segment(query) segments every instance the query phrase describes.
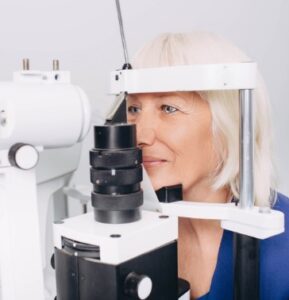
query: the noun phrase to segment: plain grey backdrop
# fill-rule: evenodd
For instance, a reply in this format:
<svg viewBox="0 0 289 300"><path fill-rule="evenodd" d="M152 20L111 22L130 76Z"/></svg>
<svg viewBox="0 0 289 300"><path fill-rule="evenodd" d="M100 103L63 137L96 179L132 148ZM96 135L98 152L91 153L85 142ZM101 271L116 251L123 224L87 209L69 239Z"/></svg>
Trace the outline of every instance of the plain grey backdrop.
<svg viewBox="0 0 289 300"><path fill-rule="evenodd" d="M216 32L228 38L242 49L258 63L267 84L273 108L274 144L275 161L279 190L289 195L289 101L288 97L289 77L289 0L283 0L158 0L122 0L121 3L128 46L130 56L147 41L162 32L187 32L193 30L206 30ZM107 95L109 72L123 65L123 55L114 0L11 0L0 0L0 80L11 80L13 71L20 70L22 58L27 57L31 59L31 68L50 70L52 58L59 58L61 69L71 71L73 83L82 87L90 98L94 111L94 119L98 112L104 114L113 99ZM89 185L88 151L93 145L91 132L83 143L83 150L80 166L73 179L77 183Z"/></svg>

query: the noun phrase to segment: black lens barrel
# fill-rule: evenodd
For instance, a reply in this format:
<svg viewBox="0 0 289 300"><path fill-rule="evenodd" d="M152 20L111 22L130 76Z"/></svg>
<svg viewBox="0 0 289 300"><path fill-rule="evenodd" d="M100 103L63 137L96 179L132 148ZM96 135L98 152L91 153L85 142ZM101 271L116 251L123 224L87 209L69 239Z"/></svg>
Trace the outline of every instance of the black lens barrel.
<svg viewBox="0 0 289 300"><path fill-rule="evenodd" d="M140 184L142 180L142 154L136 143L136 129L135 125L127 124L116 124L112 125L94 126L94 148L90 152L90 179L93 186L93 191L91 195L95 221L112 224L135 222L141 218L140 211L140 207L143 203L143 195Z"/></svg>
<svg viewBox="0 0 289 300"><path fill-rule="evenodd" d="M107 125L99 126L94 126L94 135L95 149L104 150L118 150L123 149L136 148L137 143L136 142L136 129L135 125L127 124L122 124Z"/></svg>
<svg viewBox="0 0 289 300"><path fill-rule="evenodd" d="M113 151L109 150L92 149L90 152L90 165L95 168L121 168L134 167L142 162L142 154L140 148L132 148L134 149L117 150L117 149Z"/></svg>

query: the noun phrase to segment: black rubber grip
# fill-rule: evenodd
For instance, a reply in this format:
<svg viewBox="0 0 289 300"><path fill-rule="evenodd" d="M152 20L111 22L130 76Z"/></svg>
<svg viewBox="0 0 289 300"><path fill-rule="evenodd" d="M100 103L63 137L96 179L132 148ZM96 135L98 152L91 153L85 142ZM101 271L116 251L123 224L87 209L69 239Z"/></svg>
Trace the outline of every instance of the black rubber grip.
<svg viewBox="0 0 289 300"><path fill-rule="evenodd" d="M105 186L114 185L130 185L135 184L141 182L143 178L142 173L142 166L140 165L134 168L122 169L112 169L110 170L90 168L90 172L91 178L90 176L91 183L98 185L107 185Z"/></svg>
<svg viewBox="0 0 289 300"><path fill-rule="evenodd" d="M138 184L119 186L112 186L98 185L94 184L93 187L94 187L93 190L95 193L106 194L115 194L113 193L120 194L125 194L134 193L140 190L141 186L140 183L136 183Z"/></svg>
<svg viewBox="0 0 289 300"><path fill-rule="evenodd" d="M109 150L111 151L106 150L92 149L90 152L90 165L95 168L115 168L113 169L122 168L133 167L138 165L142 163L142 156L141 149L137 148L132 149L122 150Z"/></svg>
<svg viewBox="0 0 289 300"><path fill-rule="evenodd" d="M140 207L143 203L143 192L142 190L138 191L139 192L129 194L121 195L108 195L96 193L92 192L91 196L92 202L92 206L97 209L99 210L108 211L112 210L113 211L129 210Z"/></svg>

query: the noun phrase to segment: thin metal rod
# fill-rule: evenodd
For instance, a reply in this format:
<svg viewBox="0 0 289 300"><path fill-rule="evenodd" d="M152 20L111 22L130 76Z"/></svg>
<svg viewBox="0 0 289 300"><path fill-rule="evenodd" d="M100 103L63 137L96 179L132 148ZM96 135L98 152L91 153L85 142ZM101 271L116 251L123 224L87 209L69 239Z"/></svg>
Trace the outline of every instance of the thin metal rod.
<svg viewBox="0 0 289 300"><path fill-rule="evenodd" d="M22 65L23 71L27 71L30 70L30 62L28 58L26 58L22 60Z"/></svg>
<svg viewBox="0 0 289 300"><path fill-rule="evenodd" d="M124 54L125 64L129 64L129 61L127 47L124 31L122 16L121 11L120 4L119 0L115 0L116 4L118 17L119 23L120 31L122 42Z"/></svg>
<svg viewBox="0 0 289 300"><path fill-rule="evenodd" d="M254 203L254 181L253 150L253 141L254 137L253 126L253 115L252 90L247 89L245 90L240 90L239 94L240 112L240 188L240 206L244 209L253 207Z"/></svg>
<svg viewBox="0 0 289 300"><path fill-rule="evenodd" d="M59 71L59 60L58 59L54 59L52 63L53 65L53 71Z"/></svg>

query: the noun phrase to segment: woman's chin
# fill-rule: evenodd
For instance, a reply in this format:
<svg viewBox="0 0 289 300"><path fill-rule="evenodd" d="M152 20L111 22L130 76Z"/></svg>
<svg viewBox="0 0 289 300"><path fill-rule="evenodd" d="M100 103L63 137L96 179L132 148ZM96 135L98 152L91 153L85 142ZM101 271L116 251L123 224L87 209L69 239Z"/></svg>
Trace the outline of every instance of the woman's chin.
<svg viewBox="0 0 289 300"><path fill-rule="evenodd" d="M160 180L160 178L156 178L155 181L153 177L150 177L152 185L154 190L156 191L164 187L170 186L175 184L169 182L166 180ZM164 177L163 179L165 179Z"/></svg>
<svg viewBox="0 0 289 300"><path fill-rule="evenodd" d="M156 177L157 178L153 178L156 176L152 176L148 173L153 189L156 191L165 186L166 186L168 185L164 182L160 181L160 178Z"/></svg>
<svg viewBox="0 0 289 300"><path fill-rule="evenodd" d="M160 168L162 167L156 168L148 167L144 166L147 173L149 177L153 187L155 191L156 191L162 188L163 187L174 185L176 180L175 178L170 178L170 180L168 180L169 178L168 174L170 174L170 170L167 169L169 168Z"/></svg>

